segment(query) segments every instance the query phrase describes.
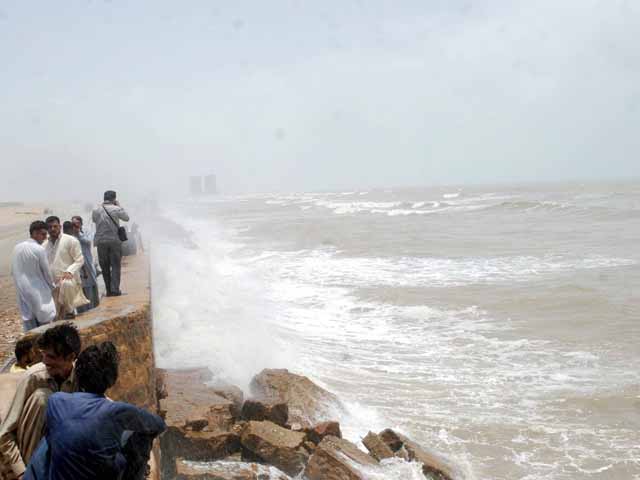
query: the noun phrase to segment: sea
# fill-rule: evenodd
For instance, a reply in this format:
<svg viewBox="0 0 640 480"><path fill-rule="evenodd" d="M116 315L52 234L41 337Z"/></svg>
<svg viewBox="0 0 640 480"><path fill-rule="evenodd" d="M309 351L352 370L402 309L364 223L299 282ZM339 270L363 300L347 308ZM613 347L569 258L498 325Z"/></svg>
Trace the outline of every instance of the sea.
<svg viewBox="0 0 640 480"><path fill-rule="evenodd" d="M265 368L285 368L305 375L339 396L347 408L339 414L344 436L358 443L369 430L397 429L457 465L466 479L527 480L640 479L640 182L430 187L232 196L191 199L164 208L162 226L152 239L153 304L158 362L165 367L209 366L219 381L235 383L246 390L252 376ZM424 478L417 467L393 461L368 478L407 480Z"/></svg>

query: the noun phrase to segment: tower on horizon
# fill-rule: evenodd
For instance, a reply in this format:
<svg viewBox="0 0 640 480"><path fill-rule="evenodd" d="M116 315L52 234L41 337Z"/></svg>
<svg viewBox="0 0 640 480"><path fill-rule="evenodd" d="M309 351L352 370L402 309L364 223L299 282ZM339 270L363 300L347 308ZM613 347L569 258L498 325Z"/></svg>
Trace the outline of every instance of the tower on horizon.
<svg viewBox="0 0 640 480"><path fill-rule="evenodd" d="M215 174L211 174L204 177L204 193L207 194L217 194L217 185L216 176Z"/></svg>

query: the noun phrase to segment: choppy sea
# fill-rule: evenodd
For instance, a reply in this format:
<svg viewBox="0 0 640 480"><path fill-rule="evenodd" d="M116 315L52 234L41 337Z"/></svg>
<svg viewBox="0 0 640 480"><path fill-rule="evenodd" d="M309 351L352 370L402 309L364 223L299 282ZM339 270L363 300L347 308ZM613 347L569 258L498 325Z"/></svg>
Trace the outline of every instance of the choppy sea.
<svg viewBox="0 0 640 480"><path fill-rule="evenodd" d="M158 361L165 366L209 366L219 378L246 387L251 377L265 367L284 367L306 375L337 394L349 408L341 421L345 435L356 442L370 430L395 427L459 464L469 479L640 479L640 183L615 184L422 188L218 197L188 201L167 208L163 215L189 232L189 242L156 231L153 236L153 299ZM388 465L385 479L420 478L421 474L402 465Z"/></svg>

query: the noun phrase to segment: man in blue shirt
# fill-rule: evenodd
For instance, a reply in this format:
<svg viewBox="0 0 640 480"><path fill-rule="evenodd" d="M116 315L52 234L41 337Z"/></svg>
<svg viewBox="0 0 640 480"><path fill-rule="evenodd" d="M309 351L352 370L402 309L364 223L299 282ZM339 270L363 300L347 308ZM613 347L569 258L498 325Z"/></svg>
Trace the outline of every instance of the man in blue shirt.
<svg viewBox="0 0 640 480"><path fill-rule="evenodd" d="M166 427L164 421L158 416L126 403L112 401L105 397L106 390L115 384L118 374L118 356L115 346L110 342L104 342L96 346L90 346L81 353L76 361L75 372L80 392L72 394L56 393L50 397L47 407L47 433L31 459L24 480L99 480L118 480L126 478L141 478L139 466L133 466L136 472L132 472L125 453L125 442L140 436L149 440L145 444L150 448L152 439L164 431ZM149 459L147 450L145 458Z"/></svg>

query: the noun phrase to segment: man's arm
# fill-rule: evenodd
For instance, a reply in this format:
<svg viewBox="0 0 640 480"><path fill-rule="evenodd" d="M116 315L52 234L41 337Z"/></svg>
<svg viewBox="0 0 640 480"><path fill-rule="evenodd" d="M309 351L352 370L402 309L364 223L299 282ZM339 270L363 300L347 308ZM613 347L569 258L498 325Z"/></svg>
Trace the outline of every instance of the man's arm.
<svg viewBox="0 0 640 480"><path fill-rule="evenodd" d="M0 470L14 475L14 478L21 478L25 471L25 464L21 455L17 442L17 435L18 425L23 412L24 406L30 395L32 395L36 387L36 380L32 375L27 375L18 383L14 397L6 417L0 428L0 462L2 466Z"/></svg>
<svg viewBox="0 0 640 480"><path fill-rule="evenodd" d="M95 223L97 223L99 219L99 212L97 208L92 211L92 221Z"/></svg>
<svg viewBox="0 0 640 480"><path fill-rule="evenodd" d="M116 410L115 419L116 423L120 426L123 431L127 430L152 436L156 436L163 432L166 428L165 422L160 417L145 410L123 402L115 402L114 407Z"/></svg>
<svg viewBox="0 0 640 480"><path fill-rule="evenodd" d="M130 218L127 212L121 207L120 207L116 210L115 211L116 217L124 221L129 221Z"/></svg>
<svg viewBox="0 0 640 480"><path fill-rule="evenodd" d="M76 239L72 237L69 241L69 252L74 261L65 271L69 273L74 274L80 270L84 264L84 258L81 247L80 242Z"/></svg>
<svg viewBox="0 0 640 480"><path fill-rule="evenodd" d="M47 258L46 253L44 249L40 249L37 254L38 259L39 267L47 283L52 289L55 288L55 284L50 268Z"/></svg>

